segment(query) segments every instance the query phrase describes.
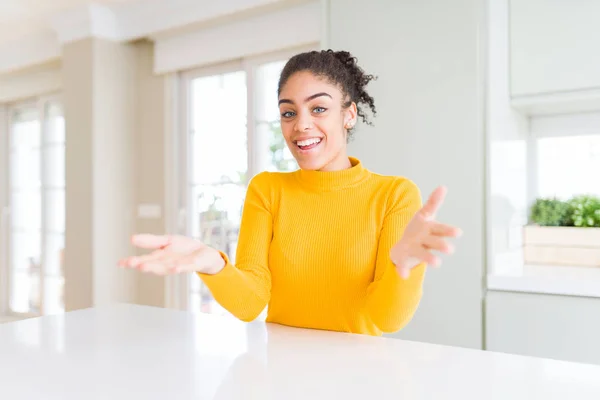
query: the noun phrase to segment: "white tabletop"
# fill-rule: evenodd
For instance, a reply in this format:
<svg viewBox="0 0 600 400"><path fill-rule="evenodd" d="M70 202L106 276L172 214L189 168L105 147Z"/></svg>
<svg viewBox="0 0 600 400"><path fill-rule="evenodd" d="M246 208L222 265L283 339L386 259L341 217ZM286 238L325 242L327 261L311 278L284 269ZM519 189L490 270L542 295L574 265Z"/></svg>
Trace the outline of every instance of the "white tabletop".
<svg viewBox="0 0 600 400"><path fill-rule="evenodd" d="M428 399L473 400L502 399L519 400L545 399L600 399L600 366L587 365L448 347L393 339L298 329L263 323L246 324L233 319L139 306L119 305L9 323L0 325L0 398L13 400L28 399L191 399L389 399L417 400Z"/></svg>

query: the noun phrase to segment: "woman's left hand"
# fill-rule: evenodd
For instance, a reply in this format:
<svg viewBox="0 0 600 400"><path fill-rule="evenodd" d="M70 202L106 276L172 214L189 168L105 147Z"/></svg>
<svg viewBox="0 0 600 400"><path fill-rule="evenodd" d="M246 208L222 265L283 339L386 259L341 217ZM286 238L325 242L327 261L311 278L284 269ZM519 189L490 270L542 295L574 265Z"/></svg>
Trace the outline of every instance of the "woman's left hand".
<svg viewBox="0 0 600 400"><path fill-rule="evenodd" d="M406 279L410 274L411 269L422 263L434 266L441 266L441 259L431 252L436 251L447 254L453 254L454 248L446 239L461 236L461 229L437 222L435 216L444 200L446 193L446 187L440 186L433 191L425 205L416 213L405 229L402 239L391 248L390 257L402 278Z"/></svg>

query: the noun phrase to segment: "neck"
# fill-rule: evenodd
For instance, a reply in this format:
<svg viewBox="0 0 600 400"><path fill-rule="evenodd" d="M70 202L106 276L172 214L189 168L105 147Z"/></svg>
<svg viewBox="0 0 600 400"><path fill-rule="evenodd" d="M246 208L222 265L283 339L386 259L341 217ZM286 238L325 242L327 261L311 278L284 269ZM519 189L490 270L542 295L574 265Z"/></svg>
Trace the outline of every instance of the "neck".
<svg viewBox="0 0 600 400"><path fill-rule="evenodd" d="M351 161L344 150L329 163L317 171L323 172L327 172L338 171L348 169L352 167Z"/></svg>
<svg viewBox="0 0 600 400"><path fill-rule="evenodd" d="M303 185L307 188L314 191L324 192L344 189L358 184L369 176L369 171L365 169L358 159L350 157L346 157L347 164L347 168L342 167L342 162L336 169L308 170L299 169L295 174Z"/></svg>

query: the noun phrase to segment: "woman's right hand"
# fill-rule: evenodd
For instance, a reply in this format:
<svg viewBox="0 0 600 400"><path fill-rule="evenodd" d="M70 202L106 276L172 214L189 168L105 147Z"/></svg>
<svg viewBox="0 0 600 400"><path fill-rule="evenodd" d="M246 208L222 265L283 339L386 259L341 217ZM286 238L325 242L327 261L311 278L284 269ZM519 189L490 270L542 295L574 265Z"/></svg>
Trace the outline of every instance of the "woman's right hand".
<svg viewBox="0 0 600 400"><path fill-rule="evenodd" d="M188 237L175 235L157 235L141 234L132 236L132 244L136 247L155 250L149 254L125 258L119 261L119 266L126 268L132 268L160 275L164 275L185 272L196 272L213 275L219 272L225 267L225 261L218 251L197 240Z"/></svg>

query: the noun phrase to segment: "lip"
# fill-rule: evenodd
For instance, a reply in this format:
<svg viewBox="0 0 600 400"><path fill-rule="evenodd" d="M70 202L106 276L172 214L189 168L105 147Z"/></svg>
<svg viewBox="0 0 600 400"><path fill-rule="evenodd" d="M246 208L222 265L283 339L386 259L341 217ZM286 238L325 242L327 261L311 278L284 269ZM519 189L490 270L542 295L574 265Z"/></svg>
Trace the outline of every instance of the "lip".
<svg viewBox="0 0 600 400"><path fill-rule="evenodd" d="M321 141L325 138L324 137L314 136L306 136L308 137L303 137L296 139L292 140L293 143L297 145L298 140L299 141L302 141L312 139L320 139Z"/></svg>
<svg viewBox="0 0 600 400"><path fill-rule="evenodd" d="M325 137L312 136L310 137L305 137L294 140L293 141L293 142L295 146L295 150L300 154L306 154L311 152L318 148L323 142L324 138ZM298 140L299 141L307 140L310 139L319 139L321 140L317 143L309 146L309 148L302 148L297 145Z"/></svg>

